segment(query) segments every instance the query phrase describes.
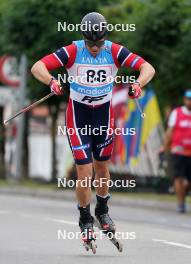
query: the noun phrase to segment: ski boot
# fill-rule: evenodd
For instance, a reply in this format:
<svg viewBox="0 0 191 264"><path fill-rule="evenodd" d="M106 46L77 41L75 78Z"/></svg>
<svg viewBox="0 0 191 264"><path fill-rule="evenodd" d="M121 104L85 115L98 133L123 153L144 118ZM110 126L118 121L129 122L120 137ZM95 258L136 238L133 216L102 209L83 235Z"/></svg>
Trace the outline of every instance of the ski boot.
<svg viewBox="0 0 191 264"><path fill-rule="evenodd" d="M78 207L80 211L80 213L79 226L81 231L82 237L83 245L88 252L90 248L92 250L93 254L96 254L96 250L97 246L95 243L96 238L95 237L93 226L93 218L90 213L90 207L89 205L86 207Z"/></svg>
<svg viewBox="0 0 191 264"><path fill-rule="evenodd" d="M109 195L105 198L103 198L99 196L96 195L97 199L97 202L95 210L95 214L94 225L98 227L107 237L115 246L118 250L120 252L122 252L123 248L123 246L120 241L116 239L115 234L116 229L115 225L113 221L110 217L108 213L109 209L107 203L110 197Z"/></svg>

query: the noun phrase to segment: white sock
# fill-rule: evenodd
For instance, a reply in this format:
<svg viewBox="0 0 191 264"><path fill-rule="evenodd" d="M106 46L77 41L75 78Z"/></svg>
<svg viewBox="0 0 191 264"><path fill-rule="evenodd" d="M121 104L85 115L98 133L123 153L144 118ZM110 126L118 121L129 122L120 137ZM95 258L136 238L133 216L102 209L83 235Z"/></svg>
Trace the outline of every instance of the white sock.
<svg viewBox="0 0 191 264"><path fill-rule="evenodd" d="M109 196L110 196L109 192L107 195L103 196L96 194L97 196L104 199L108 197Z"/></svg>

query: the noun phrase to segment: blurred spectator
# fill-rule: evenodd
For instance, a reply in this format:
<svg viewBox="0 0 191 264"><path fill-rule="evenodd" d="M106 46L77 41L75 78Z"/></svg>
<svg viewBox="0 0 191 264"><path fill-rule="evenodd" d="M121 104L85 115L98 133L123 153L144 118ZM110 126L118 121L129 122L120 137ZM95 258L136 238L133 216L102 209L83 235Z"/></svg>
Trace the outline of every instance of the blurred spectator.
<svg viewBox="0 0 191 264"><path fill-rule="evenodd" d="M191 188L191 90L187 90L184 95L184 105L176 108L173 110L169 117L167 130L165 131L164 145L161 150L164 152L170 152L170 161L172 170L172 174L174 179L174 186L178 201L178 212L182 213L186 212L185 198L187 193Z"/></svg>

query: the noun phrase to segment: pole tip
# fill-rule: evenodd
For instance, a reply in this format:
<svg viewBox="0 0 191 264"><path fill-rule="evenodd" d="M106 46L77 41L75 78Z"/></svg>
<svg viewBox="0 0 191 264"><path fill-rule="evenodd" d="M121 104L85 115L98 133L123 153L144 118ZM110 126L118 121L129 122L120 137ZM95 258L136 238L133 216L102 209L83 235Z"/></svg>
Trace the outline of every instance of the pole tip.
<svg viewBox="0 0 191 264"><path fill-rule="evenodd" d="M3 124L6 126L8 123L8 121L6 120L4 120Z"/></svg>
<svg viewBox="0 0 191 264"><path fill-rule="evenodd" d="M141 115L142 118L145 118L146 116L145 112L144 114L143 112Z"/></svg>

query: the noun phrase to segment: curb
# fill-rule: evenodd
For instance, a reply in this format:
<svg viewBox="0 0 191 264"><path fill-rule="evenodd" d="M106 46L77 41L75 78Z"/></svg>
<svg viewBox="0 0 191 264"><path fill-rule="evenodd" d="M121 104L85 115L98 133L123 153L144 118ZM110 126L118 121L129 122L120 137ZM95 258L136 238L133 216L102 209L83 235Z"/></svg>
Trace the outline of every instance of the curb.
<svg viewBox="0 0 191 264"><path fill-rule="evenodd" d="M15 186L13 187L1 187L0 190L0 194L6 194L20 196L26 196L42 198L55 199L61 200L72 201L76 202L76 200L75 191L68 190L62 191L53 190L33 189L26 187ZM112 197L112 204L118 206L138 208L142 208L154 210L164 210L173 211L177 208L175 202L164 201L164 202L159 201L155 200L141 199L136 199L128 198L128 193L126 198L113 192ZM95 197L96 196L92 197L92 201L94 202L96 201Z"/></svg>

